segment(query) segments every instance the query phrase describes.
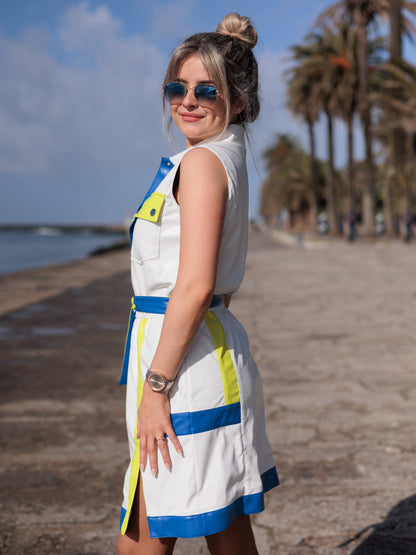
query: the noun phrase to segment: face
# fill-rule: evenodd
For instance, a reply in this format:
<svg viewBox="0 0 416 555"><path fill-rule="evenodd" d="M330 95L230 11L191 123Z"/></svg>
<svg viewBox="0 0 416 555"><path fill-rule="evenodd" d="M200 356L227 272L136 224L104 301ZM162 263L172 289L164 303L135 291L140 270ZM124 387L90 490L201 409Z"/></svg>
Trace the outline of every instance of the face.
<svg viewBox="0 0 416 555"><path fill-rule="evenodd" d="M224 101L221 94L218 94L217 99L212 106L204 106L200 105L194 94L194 87L199 84L208 84L215 85L210 78L199 56L195 54L190 56L183 61L179 69L179 73L174 80L183 83L187 90L185 97L179 101L175 100L170 104L171 114L172 118L176 125L186 138L186 147L193 146L203 140L222 132L224 128L226 110Z"/></svg>

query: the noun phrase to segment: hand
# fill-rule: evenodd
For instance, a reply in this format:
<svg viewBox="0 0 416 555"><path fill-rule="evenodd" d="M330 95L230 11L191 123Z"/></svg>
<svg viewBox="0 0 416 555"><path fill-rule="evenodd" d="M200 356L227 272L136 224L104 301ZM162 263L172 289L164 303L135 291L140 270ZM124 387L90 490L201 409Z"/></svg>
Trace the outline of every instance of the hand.
<svg viewBox="0 0 416 555"><path fill-rule="evenodd" d="M178 453L182 455L183 453L181 445L173 429L171 421L170 402L168 394L164 393L159 393L152 391L146 381L143 387L143 392L141 402L138 410L137 437L140 438L140 468L144 472L148 457L152 475L156 476L158 472L158 461L157 450L160 450L166 468L170 470L172 466L167 440L169 438Z"/></svg>

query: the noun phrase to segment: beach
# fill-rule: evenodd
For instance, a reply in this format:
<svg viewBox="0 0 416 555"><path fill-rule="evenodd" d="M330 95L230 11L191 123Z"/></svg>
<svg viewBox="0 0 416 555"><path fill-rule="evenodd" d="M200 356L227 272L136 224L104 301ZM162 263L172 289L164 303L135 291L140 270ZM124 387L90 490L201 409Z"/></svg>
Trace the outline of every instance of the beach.
<svg viewBox="0 0 416 555"><path fill-rule="evenodd" d="M339 239L284 246L267 232L251 231L245 281L230 306L248 331L252 352L262 374L266 408L267 427L282 485L266 495L266 510L252 518L260 555L416 554L416 433L416 343L414 338L416 326L416 245L387 240L347 243ZM1 373L0 554L115 554L123 476L129 459L124 419L124 387L118 386L131 294L128 249L67 264L0 277L0 329ZM204 539L179 540L174 555L208 555Z"/></svg>

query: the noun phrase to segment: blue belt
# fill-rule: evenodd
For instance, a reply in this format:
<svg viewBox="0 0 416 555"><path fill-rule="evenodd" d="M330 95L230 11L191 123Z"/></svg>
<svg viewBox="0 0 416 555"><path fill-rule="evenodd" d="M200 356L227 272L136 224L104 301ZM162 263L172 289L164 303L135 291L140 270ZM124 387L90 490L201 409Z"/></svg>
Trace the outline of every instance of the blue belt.
<svg viewBox="0 0 416 555"><path fill-rule="evenodd" d="M131 300L131 308L125 347L122 370L119 385L127 384L127 378L131 340L132 329L135 318L136 312L140 312L158 314L165 314L169 299L168 297L140 296L134 296ZM211 308L218 306L224 301L224 295L213 295L210 307Z"/></svg>

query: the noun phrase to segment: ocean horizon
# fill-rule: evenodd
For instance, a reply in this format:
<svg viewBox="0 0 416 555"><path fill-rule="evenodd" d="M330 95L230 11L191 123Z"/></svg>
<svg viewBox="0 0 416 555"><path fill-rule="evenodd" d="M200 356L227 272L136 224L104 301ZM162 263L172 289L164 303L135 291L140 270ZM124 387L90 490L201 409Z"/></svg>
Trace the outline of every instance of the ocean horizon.
<svg viewBox="0 0 416 555"><path fill-rule="evenodd" d="M123 242L127 239L127 234L123 226L92 226L70 225L66 226L40 225L20 226L0 225L0 275L60 264L86 258L98 250L109 248Z"/></svg>

